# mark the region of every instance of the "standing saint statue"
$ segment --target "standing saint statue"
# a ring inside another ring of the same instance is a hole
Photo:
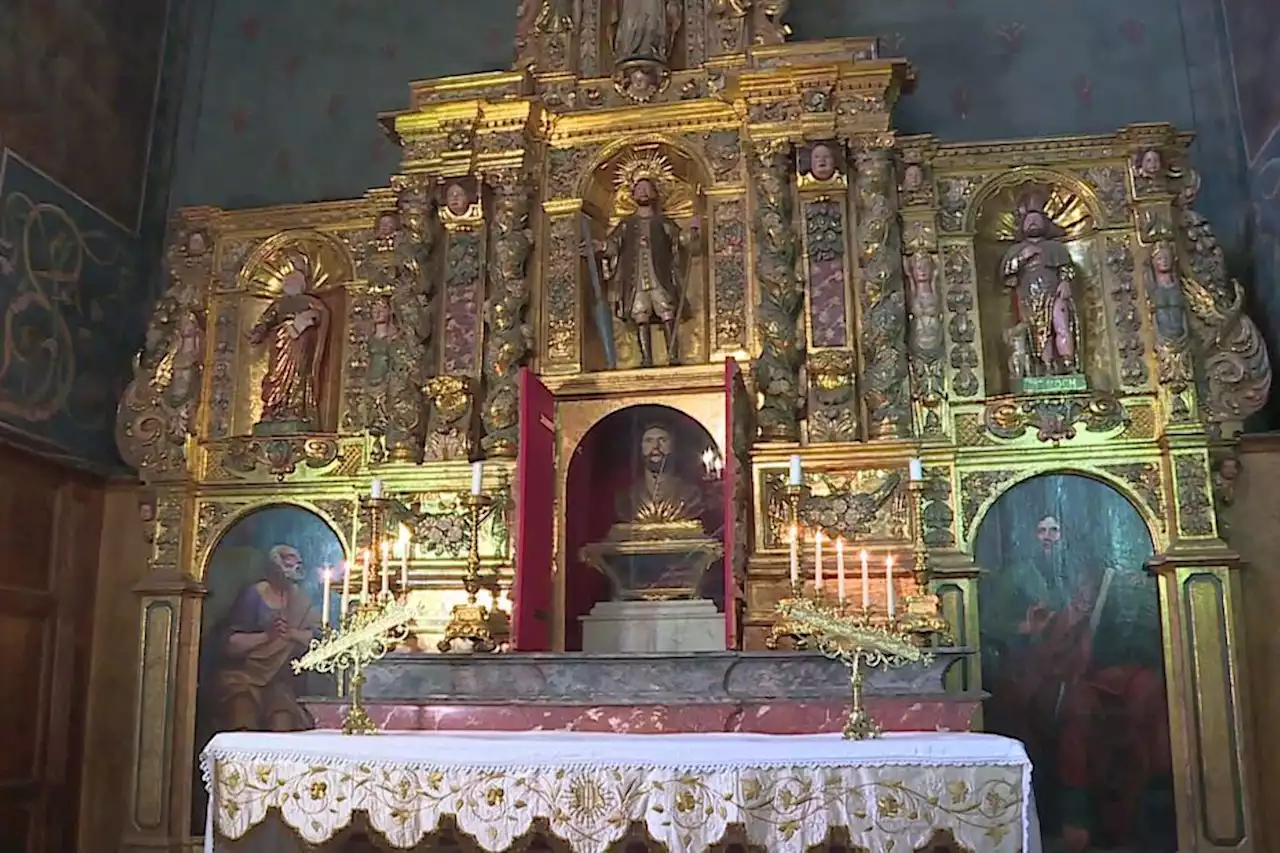
[[[637,210],[618,222],[598,249],[601,255],[603,276],[607,282],[615,316],[635,324],[643,367],[653,366],[652,324],[661,324],[665,337],[669,365],[680,364],[678,325],[686,294],[680,278],[684,250],[700,237],[700,225],[696,217],[691,221],[687,238],[675,221],[662,212],[656,180],[641,175],[631,183],[630,193]]]
[[[266,344],[268,348],[268,365],[261,381],[262,412],[254,431],[268,434],[319,429],[319,390],[322,366],[329,330],[329,310],[322,300],[308,292],[310,263],[305,256],[298,254],[291,257],[292,267],[281,282],[282,294],[271,303],[250,332],[252,344]]]
[[[641,60],[667,65],[682,19],[681,3],[676,0],[617,0],[614,10],[612,25],[613,37],[612,41],[614,61],[618,63]]]
[[[1006,286],[1016,293],[1016,323],[1025,325],[1033,361],[1033,372],[1035,376],[1073,375],[1079,372],[1079,324],[1073,289],[1075,270],[1070,254],[1061,239],[1066,232],[1044,212],[1049,195],[1042,187],[1031,187],[1020,193],[1015,210],[1017,241],[1004,256],[1002,272]]]

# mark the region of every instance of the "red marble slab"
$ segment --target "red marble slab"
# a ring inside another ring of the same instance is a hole
[[[377,703],[366,706],[371,717],[383,730],[459,731],[463,730],[612,732],[637,734],[739,732],[773,734],[800,734],[840,732],[848,712],[848,704],[833,702],[780,702],[764,704],[591,706],[547,705],[462,705]],[[867,708],[886,731],[970,731],[979,702],[975,699],[950,699],[928,700],[905,698],[871,698]],[[340,729],[345,705],[331,700],[308,703],[319,729]]]

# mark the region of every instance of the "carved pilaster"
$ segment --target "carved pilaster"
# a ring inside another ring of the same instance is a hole
[[[902,227],[908,323],[911,392],[917,433],[922,437],[940,437],[947,431],[945,361],[948,339],[945,320],[945,283],[942,260],[938,252],[936,219],[937,211],[931,171],[925,156],[926,140],[904,147],[897,171],[898,195]]]
[[[517,375],[520,366],[528,360],[532,343],[532,331],[528,323],[529,301],[528,263],[532,242],[529,215],[532,191],[522,171],[514,170],[489,176],[493,197],[490,231],[489,276],[490,284],[483,370],[485,399],[482,410],[484,433],[481,445],[487,457],[515,456],[518,418]]]
[[[859,385],[867,415],[867,436],[872,439],[905,437],[911,434],[907,339],[907,313],[902,271],[901,244],[896,207],[896,178],[890,153],[879,138],[869,143],[855,142],[853,194],[858,224],[856,237],[860,266],[859,294],[860,318],[859,338],[862,355],[862,374]]]
[[[756,386],[762,396],[759,417],[760,437],[767,441],[795,441],[799,439],[800,368],[803,362],[804,332],[800,321],[803,304],[803,288],[796,267],[799,248],[793,224],[790,145],[784,138],[755,141],[751,154],[755,231],[755,274],[759,300],[755,320],[763,348],[754,365]]]

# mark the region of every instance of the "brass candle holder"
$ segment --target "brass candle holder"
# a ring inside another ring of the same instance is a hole
[[[487,579],[482,578],[481,569],[482,563],[479,548],[479,530],[495,508],[495,502],[490,495],[469,493],[461,501],[468,514],[469,546],[463,580],[467,601],[454,606],[443,636],[437,645],[439,651],[446,653],[452,650],[455,640],[470,641],[472,651],[487,652],[498,650],[506,638],[503,634],[506,618],[495,604],[501,591],[496,571]],[[478,602],[478,593],[486,587],[494,596],[494,612]]]
[[[404,590],[397,596],[387,588],[372,597],[353,601],[350,608],[344,607],[336,624],[325,628],[320,638],[312,640],[308,652],[291,664],[295,675],[305,670],[335,674],[340,685],[345,675],[348,679],[350,702],[344,714],[342,732],[348,735],[375,734],[379,729],[364,707],[363,694],[367,667],[406,640],[409,626],[420,614],[408,604]]]
[[[878,737],[882,730],[866,709],[864,699],[864,667],[897,667],[918,662],[928,665],[933,660],[926,644],[934,637],[949,637],[948,624],[936,614],[928,615],[910,608],[898,617],[868,608],[849,608],[842,602],[830,602],[820,595],[806,596],[798,590],[790,597],[783,600],[776,606],[781,620],[773,629],[794,637],[805,637],[823,654],[844,664],[849,671],[851,698],[850,712],[843,730],[844,738],[859,740]]]
[[[923,592],[928,590],[932,579],[928,557],[928,550],[924,535],[924,505],[926,482],[923,478],[910,481],[908,487],[912,497],[911,503],[912,525],[914,543],[913,552],[913,574],[917,589]]]

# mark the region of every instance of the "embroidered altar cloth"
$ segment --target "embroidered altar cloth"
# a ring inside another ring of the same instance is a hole
[[[309,845],[333,839],[360,811],[392,847],[412,848],[449,816],[486,851],[503,851],[530,831],[538,817],[576,853],[603,853],[637,821],[672,853],[696,853],[720,842],[730,824],[742,825],[749,841],[775,853],[801,852],[825,841],[832,827],[845,827],[854,847],[910,851],[925,845],[936,830],[950,830],[963,847],[988,853],[1038,852],[1039,834],[1030,791],[1031,764],[1020,742],[994,735],[965,733],[896,733],[868,741],[846,741],[838,735],[674,734],[660,735],[548,732],[409,732],[360,737],[320,731],[283,734],[238,732],[216,735],[202,754],[202,769],[211,794],[205,850],[215,853],[219,839],[239,840],[272,814]]]

